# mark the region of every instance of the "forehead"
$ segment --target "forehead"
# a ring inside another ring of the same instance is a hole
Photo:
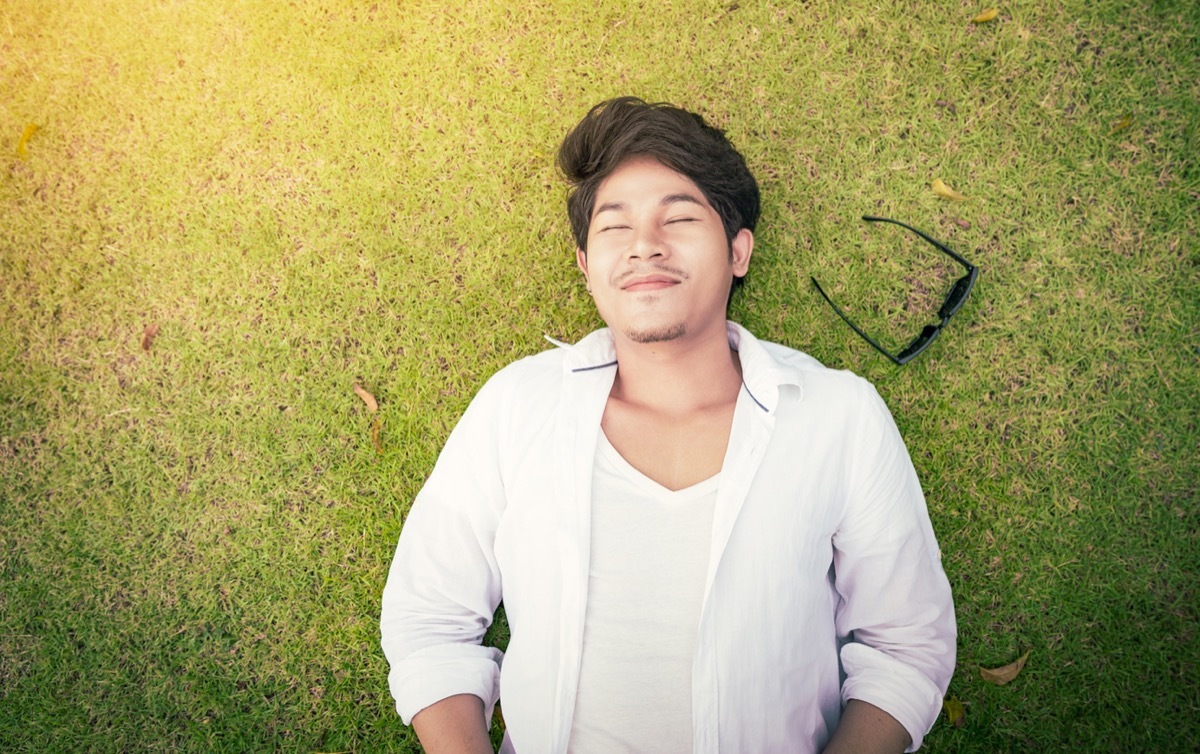
[[[592,213],[593,217],[602,209],[611,208],[613,204],[628,206],[644,202],[657,203],[665,196],[685,194],[691,195],[705,207],[709,206],[702,191],[691,179],[650,157],[633,157],[620,164],[598,187]]]

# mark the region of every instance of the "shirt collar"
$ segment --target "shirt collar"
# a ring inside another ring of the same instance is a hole
[[[803,390],[799,370],[776,359],[758,339],[741,325],[727,320],[727,333],[730,347],[738,353],[743,373],[743,386],[755,403],[768,414],[773,413],[778,405],[780,386],[793,385]],[[617,366],[615,343],[609,328],[602,328],[591,333],[574,345],[566,345],[553,341],[565,350],[563,365],[567,373],[583,373]]]

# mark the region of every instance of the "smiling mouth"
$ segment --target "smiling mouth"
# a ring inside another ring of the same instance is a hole
[[[623,289],[628,292],[648,292],[662,290],[677,284],[675,281],[644,281],[625,286]]]
[[[641,292],[661,290],[679,284],[680,280],[676,277],[658,274],[633,277],[621,286],[621,290],[632,292]]]

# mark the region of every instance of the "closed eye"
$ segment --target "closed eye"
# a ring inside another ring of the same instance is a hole
[[[666,224],[685,223],[690,222],[694,222],[698,220],[698,218],[690,217],[682,217],[678,218],[669,219]]]
[[[597,232],[603,233],[612,230],[616,230],[629,229],[630,226],[624,225],[612,225],[603,227]]]

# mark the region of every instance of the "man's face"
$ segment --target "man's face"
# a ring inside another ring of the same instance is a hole
[[[723,338],[726,308],[732,277],[746,274],[754,238],[748,229],[741,230],[729,244],[720,218],[693,181],[650,158],[633,158],[623,163],[598,188],[588,232],[588,252],[577,251],[577,262],[587,277],[601,317],[614,332],[638,343],[662,342],[709,334],[717,327]]]

